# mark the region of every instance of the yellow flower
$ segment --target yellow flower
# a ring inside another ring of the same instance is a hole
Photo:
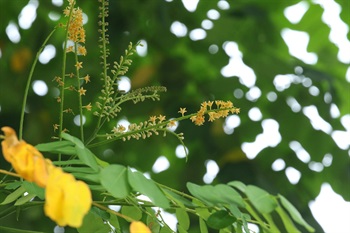
[[[19,141],[14,130],[9,127],[3,127],[1,128],[5,135],[5,139],[1,142],[3,154],[5,159],[10,162],[16,172],[22,177],[30,182],[34,182],[41,187],[46,188],[45,197],[46,201],[44,207],[45,214],[53,220],[60,226],[64,226],[68,225],[77,228],[81,226],[84,217],[91,207],[92,197],[90,189],[84,182],[76,180],[73,175],[63,172],[61,168],[58,168],[53,165],[50,160],[44,158],[42,154],[34,147],[23,140]]]
[[[81,181],[77,181],[74,176],[68,173],[64,173],[61,168],[50,166],[50,173],[46,187],[45,198],[46,199],[44,207],[45,214],[49,217],[59,225],[62,226],[66,226],[66,225],[77,228],[81,226],[84,217],[89,210],[92,202],[92,198],[90,190],[86,184]]]
[[[130,233],[151,233],[150,229],[142,222],[140,221],[133,221],[130,225]]]
[[[183,117],[184,115],[187,111],[186,108],[179,108],[181,109],[177,112],[180,113],[182,114]]]
[[[44,159],[43,155],[34,147],[23,140],[19,141],[15,132],[12,128],[8,127],[3,127],[1,128],[5,135],[5,140],[1,142],[4,158],[9,162],[10,162],[17,174],[18,174],[25,179],[31,182],[35,182],[39,187],[45,187],[47,181],[48,175],[47,165],[48,161]]]
[[[85,95],[86,91],[86,90],[81,87],[78,91],[80,95],[81,97],[81,95]]]

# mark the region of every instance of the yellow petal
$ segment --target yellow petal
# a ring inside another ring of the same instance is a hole
[[[40,187],[45,187],[47,178],[48,177],[46,163],[43,156],[36,148],[22,140],[19,141],[14,130],[9,127],[2,127],[2,130],[5,134],[5,139],[2,143],[2,149],[5,159],[10,162],[16,172],[22,177],[27,180],[32,182],[36,182]]]
[[[92,201],[91,192],[87,185],[81,181],[76,181],[73,175],[64,172],[59,168],[53,167],[49,173],[49,178],[47,183],[45,196],[46,200],[44,208],[45,214],[57,223],[58,225],[63,226],[69,225],[69,226],[77,228],[81,226],[84,217],[89,210],[91,206]]]
[[[66,224],[65,220],[64,222],[63,213],[64,215],[62,205],[64,197],[62,190],[62,189],[59,184],[59,182],[65,177],[62,177],[64,173],[63,172],[60,168],[52,167],[54,168],[50,169],[50,174],[47,182],[48,182],[46,187],[45,194],[45,203],[44,208],[45,214],[53,220],[59,225],[62,226],[66,225]]]
[[[5,126],[7,127],[3,127],[0,129],[4,132],[5,136],[5,140],[3,140],[1,144],[2,146],[2,150],[4,157],[7,161],[11,163],[12,159],[12,156],[9,150],[9,148],[11,148],[19,143],[18,139],[15,132],[12,128]]]
[[[130,233],[151,233],[150,229],[142,222],[140,221],[135,221],[130,224]]]

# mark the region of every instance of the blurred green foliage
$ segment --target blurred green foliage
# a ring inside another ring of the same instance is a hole
[[[350,112],[350,84],[345,78],[349,65],[337,60],[338,49],[329,39],[330,28],[321,20],[324,9],[319,5],[307,0],[309,8],[299,23],[291,24],[284,15],[284,9],[300,1],[275,1],[243,0],[229,1],[230,8],[226,10],[218,9],[218,1],[200,0],[195,12],[186,11],[181,1],[141,0],[120,1],[112,0],[110,4],[109,23],[111,62],[117,60],[129,43],[144,39],[147,43],[147,56],[133,56],[133,64],[128,74],[133,88],[151,85],[164,85],[169,90],[163,94],[160,103],[151,101],[136,105],[126,105],[118,119],[126,117],[131,123],[147,120],[150,115],[164,114],[169,118],[178,116],[179,107],[186,107],[189,112],[196,112],[202,101],[220,99],[233,101],[236,106],[241,108],[240,124],[230,136],[223,132],[224,120],[198,127],[189,122],[181,122],[177,130],[185,134],[185,143],[189,151],[188,162],[175,156],[175,148],[179,143],[175,138],[158,136],[144,140],[123,142],[119,141],[97,148],[93,148],[95,154],[108,161],[130,166],[151,174],[152,179],[184,191],[186,182],[203,183],[206,161],[213,160],[219,164],[220,171],[213,183],[237,180],[262,187],[272,193],[281,193],[297,207],[307,221],[316,227],[316,232],[321,231],[308,208],[308,203],[318,195],[322,184],[326,182],[346,200],[350,201],[349,183],[350,177],[349,147],[345,150],[338,147],[330,135],[315,129],[302,110],[294,112],[286,101],[292,96],[302,107],[315,105],[321,117],[330,124],[333,130],[345,131],[340,121],[341,117]],[[24,89],[29,70],[36,53],[49,32],[62,20],[54,21],[49,18],[48,13],[61,14],[63,7],[54,6],[50,1],[38,1],[37,16],[31,27],[27,30],[19,29],[21,40],[16,44],[11,42],[6,34],[6,28],[10,21],[18,25],[18,16],[28,1],[20,0],[10,1],[0,0],[0,126],[8,125],[18,130],[19,118]],[[48,95],[41,97],[30,91],[25,122],[24,138],[31,144],[47,142],[55,135],[52,125],[58,123],[58,105],[55,98],[56,85],[52,80],[61,73],[61,63],[63,30],[59,30],[48,43],[56,46],[56,56],[47,64],[38,64],[34,74],[34,80],[44,80],[49,88]],[[86,43],[88,55],[80,59],[86,64],[81,71],[83,76],[87,74],[91,75],[91,83],[86,86],[87,93],[83,100],[86,104],[96,102],[101,87],[99,49],[97,45],[98,37],[98,1],[77,1],[89,19],[85,27],[87,36]],[[219,71],[229,63],[229,57],[223,49],[223,44],[229,41],[236,41],[243,56],[244,63],[255,71],[256,79],[255,86],[261,90],[260,98],[253,100],[246,99],[246,95],[250,88],[242,84],[237,77],[224,78]],[[247,158],[241,148],[244,142],[253,142],[258,134],[262,133],[261,122],[265,119],[277,120],[282,140],[277,146],[264,148],[253,161]],[[280,35],[283,28],[308,32],[310,39],[307,50],[317,54],[319,60],[313,65],[307,64],[289,54],[288,48]],[[203,40],[193,41],[188,36],[176,37],[170,30],[172,23],[178,21],[186,25],[188,32],[201,26],[202,21],[207,19],[207,11],[216,9],[221,14],[218,20],[212,20],[214,25]],[[308,88],[300,83],[294,83],[283,91],[277,91],[273,83],[275,75],[293,74],[301,79],[309,78],[319,91],[317,96],[310,95]],[[309,164],[300,161],[288,144],[292,141],[298,141],[311,157],[311,162],[322,162],[326,153],[333,156],[332,164],[317,172],[310,169]],[[40,206],[19,212],[21,226],[44,230],[53,228],[55,223],[35,221],[42,215]],[[276,172],[271,169],[272,163],[279,158],[283,159],[288,167],[293,167],[302,173],[299,183],[293,185],[288,181],[284,170]],[[170,162],[170,168],[158,174],[152,173],[152,166],[160,155],[164,155]],[[345,0],[336,0],[343,7],[340,16],[345,23],[349,23],[349,2]],[[260,121],[252,121],[248,116],[248,110],[257,106],[263,115]],[[78,127],[74,125],[72,115],[65,117],[65,126],[74,135],[78,135]],[[0,225],[17,225],[16,215],[12,214],[0,220]],[[95,125],[96,117],[87,115],[86,128],[87,138]],[[72,109],[78,109],[73,94],[67,101]],[[336,105],[341,113],[333,118],[330,111],[332,105]],[[214,54],[208,52],[209,45],[218,45],[218,52]],[[273,103],[266,98],[271,91],[278,95]],[[240,89],[243,93],[242,98],[236,98],[233,93]],[[295,73],[295,67],[302,67],[303,73]],[[0,163],[2,167],[8,166],[1,156]],[[331,95],[331,101],[325,101],[324,95]],[[114,127],[117,121],[110,121],[110,128]]]

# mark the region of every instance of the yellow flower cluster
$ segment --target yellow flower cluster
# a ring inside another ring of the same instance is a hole
[[[4,157],[13,167],[16,172],[22,177],[30,182],[34,182],[39,186],[46,189],[45,194],[45,199],[46,199],[44,207],[45,214],[59,225],[64,226],[68,225],[72,227],[80,227],[84,216],[89,210],[91,206],[92,200],[91,192],[88,186],[84,182],[76,180],[73,175],[63,172],[61,168],[55,167],[50,160],[44,158],[42,154],[34,147],[23,140],[19,141],[14,130],[9,127],[2,127],[5,137],[1,144]]]
[[[64,13],[65,16],[68,17],[70,16],[70,12],[72,11],[71,17],[68,26],[68,39],[76,43],[85,43],[85,30],[83,27],[83,14],[82,10],[78,7],[79,8],[71,8],[75,6],[74,5],[75,1],[73,0],[67,0],[69,1],[69,5],[65,8]],[[78,53],[79,55],[83,55],[85,56],[87,52],[85,46],[80,45],[77,47]],[[69,52],[73,51],[73,46],[71,46],[67,48],[67,52]]]
[[[240,111],[240,109],[233,106],[233,104],[231,101],[227,101],[217,100],[216,102],[215,100],[216,109],[212,109],[212,108],[214,101],[206,101],[202,103],[201,102],[201,107],[197,114],[193,116],[190,118],[192,122],[196,125],[200,126],[201,124],[202,126],[205,121],[205,114],[209,114],[209,121],[213,121],[220,118],[224,118],[228,116],[229,113],[234,113],[238,114]],[[180,111],[179,112],[183,114],[183,113],[185,109],[180,109]]]

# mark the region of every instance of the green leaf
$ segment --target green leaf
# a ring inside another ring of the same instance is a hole
[[[214,205],[218,198],[216,194],[215,195],[214,187],[210,185],[199,186],[199,185],[189,182],[186,185],[189,191],[193,196],[210,205]]]
[[[24,181],[23,184],[23,186],[28,193],[34,194],[39,198],[42,200],[46,199],[45,198],[45,189],[40,187],[34,183],[32,182]]]
[[[141,219],[142,217],[142,212],[140,208],[133,206],[123,206],[121,210],[121,213],[124,215],[128,216],[134,220],[136,220],[136,221]]]
[[[153,203],[158,206],[165,209],[169,208],[170,206],[169,202],[165,195],[159,188],[155,183],[153,180],[148,179],[141,173],[137,171],[134,172],[133,173],[129,167],[128,172],[128,177],[129,183],[133,189],[134,190],[140,192],[140,193],[145,195],[149,198],[150,198]]]
[[[167,189],[162,189],[167,195],[169,199],[177,204],[181,207],[183,208],[186,207],[195,207],[192,202],[182,196]]]
[[[114,164],[106,167],[101,170],[100,175],[100,181],[102,186],[110,193],[116,198],[121,198],[121,199],[125,198],[130,194],[131,190],[131,188],[128,182],[127,175],[127,171],[126,167],[121,165]]]
[[[56,142],[52,142],[39,144],[35,146],[36,148],[37,149],[42,152],[59,153],[67,155],[75,155],[76,153],[74,146],[74,143],[73,143],[69,141],[54,141]]]
[[[299,212],[285,197],[280,194],[278,194],[278,196],[280,199],[282,205],[288,212],[291,216],[294,221],[303,226],[310,232],[314,232],[316,230],[311,226],[304,220]]]
[[[229,214],[228,212],[224,210],[221,210],[216,212],[211,215],[210,216],[207,221],[208,226],[214,229],[218,229],[217,230],[225,228],[229,226],[235,222],[236,220],[237,219],[230,215]]]
[[[61,161],[53,161],[53,164],[57,166],[68,165],[84,165],[84,164],[81,160],[75,159],[71,159],[73,160]],[[75,147],[74,149],[74,150],[76,154]]]
[[[187,231],[189,229],[190,225],[190,221],[189,216],[186,210],[182,208],[177,208],[176,211],[176,217],[180,226],[185,230]]]
[[[98,164],[96,160],[96,156],[87,148],[83,146],[84,147],[80,147],[76,145],[76,151],[79,158],[83,163],[90,167],[95,171],[98,171],[99,169],[99,168]]]
[[[8,204],[16,200],[23,195],[26,190],[25,189],[22,185],[21,187],[20,187],[13,192],[8,195],[2,203],[0,203],[0,205],[3,205]]]
[[[12,190],[16,189],[22,185],[23,181],[16,180],[10,183],[7,183],[5,187],[6,190]]]
[[[71,173],[74,177],[80,180],[89,181],[96,182],[94,183],[99,183],[100,181],[100,174],[98,173],[93,174],[81,173]]]
[[[242,198],[240,194],[232,188],[227,185],[221,184],[219,184],[214,187],[215,191],[215,192],[218,196],[217,199],[219,199],[221,203],[231,204],[233,203],[238,205],[240,207],[244,207],[245,205]]]
[[[207,220],[211,214],[207,207],[200,201],[196,199],[193,200],[193,204],[194,204],[200,208],[195,208],[196,212],[196,214],[205,220]]]
[[[277,206],[277,202],[276,201],[269,193],[262,189],[258,187],[252,185],[248,185],[246,188],[246,194],[249,199],[253,205],[259,212],[264,213],[269,213],[273,211]]]
[[[95,171],[98,171],[99,167],[97,162],[96,160],[96,156],[87,148],[86,148],[81,140],[75,137],[63,132],[61,135],[62,137],[63,138],[73,143],[75,146],[76,153],[81,161],[85,164],[90,167]]]
[[[195,197],[199,199],[208,204],[214,205],[223,204],[235,204],[241,207],[244,207],[244,203],[242,198],[240,194],[232,188],[227,185],[221,184],[215,186],[209,185],[205,185],[201,186],[188,182],[187,187],[190,193]]]
[[[239,181],[232,181],[227,184],[239,190],[244,193],[245,193],[246,187],[247,186],[243,183]]]
[[[61,134],[62,138],[68,141],[81,148],[84,148],[84,146],[83,142],[79,139],[67,133],[63,132]]]
[[[288,233],[289,232],[296,232],[296,233],[300,232],[295,226],[292,221],[288,215],[283,209],[283,208],[280,207],[282,206],[278,206],[276,209],[276,211],[279,215],[280,216],[285,227]]]
[[[84,217],[82,226],[79,228],[77,228],[77,231],[80,233],[92,232],[97,233],[104,233],[112,231],[108,224],[105,224],[101,217],[91,211],[89,211]]]
[[[88,167],[63,167],[62,169],[63,171],[71,173],[76,172],[90,174],[96,174],[96,170],[95,172],[92,168]]]
[[[187,230],[184,229],[183,226],[182,226],[178,224],[177,225],[177,231],[180,233],[187,233]]]
[[[173,233],[173,231],[167,226],[165,226],[161,228],[159,232],[160,233]]]
[[[120,232],[121,232],[119,221],[117,216],[113,214],[111,214],[109,220],[108,220],[111,225],[115,228],[117,233]]]
[[[201,218],[199,218],[199,222],[200,232],[203,233],[208,233],[207,225],[206,225],[205,221]]]
[[[24,230],[16,228],[12,228],[1,226],[0,227],[0,232],[13,233],[45,233],[41,231],[36,231]]]
[[[94,206],[93,205],[90,211],[94,214],[98,216],[104,220],[106,220],[110,219],[111,214],[107,212],[106,211],[101,209]]]
[[[271,215],[272,214],[266,213],[261,214],[263,215],[263,216],[266,220],[268,224],[268,228],[270,232],[279,233],[280,233],[280,231],[276,225]],[[261,224],[263,224],[262,222]]]
[[[14,206],[19,206],[24,204],[28,202],[34,198],[35,196],[36,198],[36,195],[32,193],[30,193],[25,196],[23,196],[18,199],[17,200],[14,204]]]
[[[242,218],[242,214],[238,207],[236,207],[238,206],[234,204],[230,204],[229,206],[228,204],[228,208],[233,215],[234,217],[238,218]]]

